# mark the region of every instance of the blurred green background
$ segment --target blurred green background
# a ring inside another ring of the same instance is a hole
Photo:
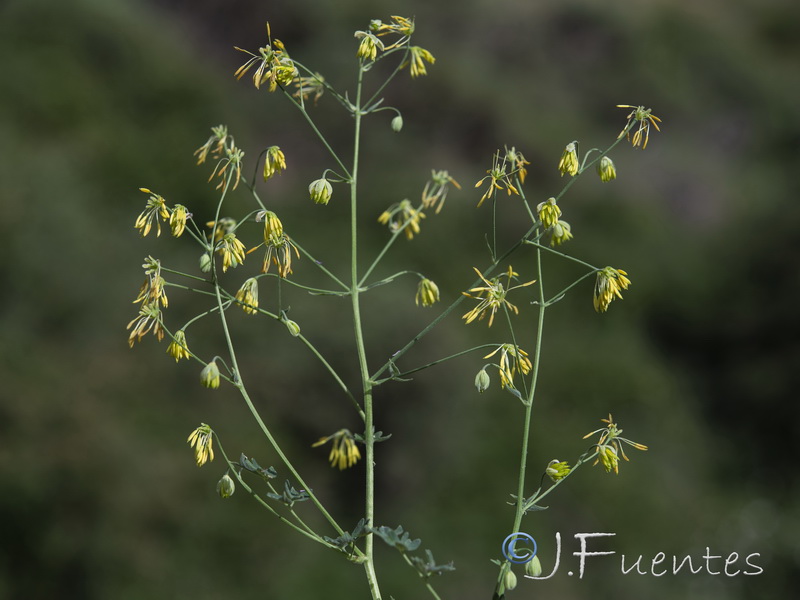
[[[791,448],[798,435],[800,208],[798,196],[800,5],[789,0],[683,2],[466,0],[460,3],[362,1],[80,0],[6,0],[0,4],[0,141],[2,275],[0,445],[0,598],[367,598],[362,570],[283,528],[241,491],[223,503],[213,489],[223,471],[218,461],[199,470],[184,439],[200,421],[213,424],[228,449],[279,467],[232,388],[202,389],[195,364],[175,364],[150,337],[129,351],[125,324],[135,316],[142,257],[152,255],[189,269],[196,265],[197,249],[166,236],[141,240],[132,226],[146,199],[136,188],[148,186],[207,220],[216,195],[191,156],[215,124],[226,123],[250,158],[273,143],[285,150],[290,170],[259,188],[291,234],[334,269],[347,236],[345,190],[339,185],[328,208],[311,205],[305,187],[331,165],[296,112],[283,99],[231,77],[244,56],[231,48],[264,46],[266,20],[294,57],[319,71],[339,89],[353,89],[355,31],[395,13],[417,17],[416,42],[437,56],[428,76],[411,82],[405,72],[385,93],[406,118],[403,133],[392,133],[387,112],[366,120],[361,213],[364,249],[379,248],[388,235],[374,220],[391,202],[417,197],[432,168],[448,170],[464,187],[451,193],[442,214],[428,217],[418,238],[395,246],[380,274],[403,268],[426,271],[449,302],[473,281],[471,267],[486,264],[484,240],[490,207],[474,208],[481,194],[472,188],[503,144],[517,146],[531,162],[526,193],[535,204],[561,189],[556,164],[565,144],[577,137],[584,148],[608,145],[625,122],[620,103],[651,105],[664,124],[644,153],[622,145],[614,153],[619,179],[604,185],[591,175],[580,180],[561,204],[575,235],[567,250],[593,263],[626,269],[634,285],[604,316],[593,313],[589,283],[549,311],[530,459],[532,480],[551,458],[574,460],[586,446],[580,438],[610,411],[631,438],[651,446],[612,476],[588,467],[550,498],[550,510],[526,518],[523,529],[538,538],[545,573],[553,567],[555,531],[563,535],[562,569],[548,582],[521,581],[511,597],[777,598],[800,584],[798,478]],[[495,387],[479,396],[471,383],[483,360],[476,353],[377,390],[377,426],[394,437],[377,448],[378,524],[403,525],[443,562],[454,561],[458,570],[434,581],[443,598],[490,599],[500,543],[511,525],[522,408]],[[361,508],[362,466],[340,473],[326,466],[327,450],[310,448],[311,442],[342,427],[358,428],[352,411],[311,357],[280,328],[235,314],[232,323],[256,403],[316,490],[343,523],[356,524]],[[416,283],[410,279],[370,292],[364,314],[372,365],[380,364],[436,314],[413,306]],[[344,301],[293,294],[291,315],[355,388],[354,347]],[[701,555],[759,555],[760,576],[620,574],[619,556]],[[477,343],[506,341],[500,326],[464,325],[455,313],[400,368],[409,368]],[[424,598],[424,590],[393,550],[377,548],[385,598]],[[617,551],[614,557],[590,558],[584,578],[569,577],[578,532],[615,532],[592,549]],[[325,96],[314,113],[335,144],[349,154],[350,121]],[[166,319],[175,326],[205,306],[189,294],[172,291]],[[222,354],[219,333],[209,324],[190,333],[192,348],[204,355]],[[519,199],[502,197],[501,239],[514,240],[520,229]],[[552,289],[576,274],[549,258],[545,264]],[[533,277],[531,255],[511,261],[524,280]],[[520,300],[519,327],[532,331],[533,308]],[[312,282],[314,269],[303,259],[294,268],[297,280]],[[234,288],[256,269],[254,260],[247,273],[228,274]],[[262,286],[261,303],[271,302],[272,284]],[[245,207],[243,192],[231,206]]]

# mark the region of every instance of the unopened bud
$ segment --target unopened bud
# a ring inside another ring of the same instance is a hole
[[[541,576],[542,572],[542,567],[537,554],[525,565],[525,573],[526,577],[537,577]]]
[[[394,132],[401,132],[403,125],[403,119],[401,115],[397,115],[392,119],[391,123],[391,127]]]
[[[235,484],[232,478],[226,473],[219,481],[216,487],[217,492],[221,498],[225,499],[233,495],[235,491]]]
[[[505,589],[509,591],[515,589],[517,585],[517,578],[510,566],[504,577],[504,585]]]
[[[484,368],[478,372],[475,378],[474,384],[478,391],[482,393],[488,389],[491,382],[490,377]]]

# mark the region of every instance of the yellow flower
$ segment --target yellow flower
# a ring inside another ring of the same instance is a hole
[[[194,152],[194,156],[198,156],[197,165],[204,163],[209,154],[215,159],[222,158],[227,140],[228,134],[227,126],[221,125],[216,127],[212,127],[212,134],[203,145]]]
[[[378,50],[383,51],[384,49],[384,43],[374,35],[364,31],[356,31],[354,35],[356,38],[361,40],[357,51],[356,56],[368,61],[374,61],[376,58]]]
[[[407,37],[413,34],[415,27],[413,20],[405,17],[397,16],[391,16],[393,23],[385,24],[378,20],[372,20],[370,24],[370,29],[382,36],[393,33]]]
[[[566,172],[572,176],[578,173],[579,166],[576,148],[576,142],[570,142],[565,149],[558,164],[558,168],[562,177]]]
[[[241,307],[246,314],[256,314],[258,305],[258,283],[256,278],[248,278],[242,285],[235,295],[235,299],[239,302]]]
[[[438,286],[431,280],[423,277],[419,282],[415,300],[417,307],[421,303],[423,307],[431,306],[440,299]]]
[[[185,332],[182,328],[175,333],[174,338],[167,348],[167,353],[174,358],[176,362],[182,359],[186,359],[190,358],[190,355],[186,341]]]
[[[552,197],[548,199],[548,200],[537,205],[537,212],[544,228],[551,228],[557,223],[562,213],[556,202],[556,198]]]
[[[552,228],[550,245],[553,247],[561,244],[573,237],[570,224],[566,221],[560,220]]]
[[[287,168],[284,154],[278,146],[272,146],[267,149],[263,173],[264,182],[266,181],[275,175],[280,173]]]
[[[220,382],[220,372],[218,367],[216,364],[216,359],[214,359],[203,368],[200,375],[200,381],[203,386],[211,389],[215,389],[219,388]]]
[[[154,222],[157,228],[157,236],[160,236],[161,230],[160,220],[165,220],[169,219],[170,215],[163,197],[146,188],[138,188],[143,192],[150,195],[144,210],[137,218],[134,225],[140,232],[143,237],[147,235],[151,229]]]
[[[259,64],[253,76],[254,85],[257,89],[269,80],[269,91],[274,92],[278,85],[287,86],[294,80],[298,73],[283,44],[280,40],[271,40],[270,24],[267,22],[268,45],[259,49],[258,55],[235,46],[235,49],[250,55],[249,59],[236,70],[235,77],[239,79],[256,64]]]
[[[597,276],[594,289],[594,296],[593,301],[594,307],[597,312],[605,312],[613,299],[616,298],[622,299],[621,290],[627,290],[631,282],[627,277],[627,272],[620,269],[615,269],[611,267],[605,267],[597,272]]]
[[[165,309],[168,305],[168,299],[164,290],[165,281],[161,274],[161,266],[160,261],[148,256],[142,266],[145,270],[146,278],[140,289],[139,295],[132,303],[138,303],[158,305],[160,303]]]
[[[429,51],[417,46],[412,46],[409,48],[410,54],[410,59],[400,67],[402,68],[409,64],[410,64],[410,73],[412,78],[422,75],[427,75],[425,63],[435,64],[435,59]]]
[[[469,324],[476,319],[483,319],[487,311],[490,311],[489,327],[491,327],[496,312],[500,307],[504,306],[512,310],[517,315],[519,311],[516,306],[506,300],[507,293],[514,289],[531,285],[535,280],[530,281],[510,288],[511,279],[517,275],[510,266],[506,272],[507,278],[506,288],[500,283],[500,276],[487,280],[477,268],[473,268],[480,278],[486,285],[473,288],[466,292],[461,293],[467,297],[480,300],[480,304],[461,317]],[[477,295],[472,295],[471,292],[477,292]]]
[[[396,233],[402,230],[405,234],[408,240],[413,239],[414,235],[420,233],[420,228],[419,223],[425,216],[421,209],[415,209],[407,198],[398,203],[394,204],[381,214],[378,219],[379,223],[387,225],[392,233]]]
[[[531,371],[532,367],[531,361],[527,358],[528,354],[520,348],[516,348],[513,344],[502,344],[495,350],[483,358],[489,358],[493,356],[498,352],[501,352],[499,368],[499,372],[501,383],[501,388],[509,387],[515,388],[513,381],[517,369],[525,375]]]
[[[603,156],[597,164],[597,172],[600,177],[602,182],[607,182],[616,178],[616,173],[615,166],[611,158],[607,156]]]
[[[650,125],[654,126],[657,131],[661,131],[658,125],[661,119],[651,114],[652,109],[646,109],[642,106],[624,105],[616,105],[620,108],[628,108],[633,109],[627,116],[628,121],[618,137],[620,139],[624,134],[634,147],[641,146],[642,150],[646,148],[649,138]],[[630,137],[630,133],[634,128],[636,123],[638,123],[638,127],[634,133],[633,138]]]
[[[556,482],[566,477],[569,473],[571,469],[566,461],[559,461],[556,459],[550,461],[546,469],[546,473],[552,481]]]
[[[216,251],[223,257],[223,272],[225,272],[231,267],[236,267],[244,262],[245,258],[245,248],[241,241],[236,236],[233,232],[223,235],[222,240],[216,244]]]
[[[157,304],[144,304],[140,309],[139,316],[135,318],[127,325],[127,329],[131,329],[128,341],[131,349],[136,341],[140,341],[151,330],[159,342],[165,336],[161,322],[161,314]]]
[[[438,214],[442,208],[447,196],[449,188],[449,184],[453,184],[459,191],[462,187],[452,178],[446,170],[437,171],[433,170],[431,180],[427,182],[423,190],[422,197],[422,203],[424,208],[429,209],[438,204],[435,213]]]
[[[172,235],[175,237],[180,237],[185,230],[187,219],[193,215],[187,211],[186,207],[180,204],[176,204],[172,211],[169,221]]]
[[[312,201],[317,204],[327,205],[332,195],[332,185],[323,177],[312,182],[309,186],[309,193]]]
[[[636,449],[646,451],[648,448],[644,445],[630,440],[621,436],[622,431],[613,420],[610,413],[607,419],[601,419],[601,422],[606,423],[606,426],[593,431],[584,436],[585,439],[600,432],[600,437],[596,445],[598,454],[597,458],[593,464],[602,463],[607,473],[613,470],[617,474],[620,454],[625,461],[629,460],[624,451],[622,443],[628,444]]]
[[[201,422],[201,425],[192,432],[187,439],[190,447],[194,448],[196,463],[198,467],[202,466],[207,462],[213,461],[214,455],[212,444],[213,440],[213,430],[206,424]]]
[[[249,250],[248,254],[256,250],[262,246],[265,246],[265,253],[262,265],[262,272],[267,273],[271,264],[275,264],[279,275],[285,279],[292,271],[292,251],[299,258],[299,251],[288,236],[284,232],[278,237],[268,234],[265,227],[265,242]]]
[[[518,191],[512,183],[510,179],[510,175],[506,173],[507,155],[504,155],[502,161],[500,159],[500,154],[498,150],[493,157],[493,165],[491,169],[486,171],[487,175],[475,184],[475,188],[480,187],[485,180],[490,179],[489,187],[478,203],[478,207],[497,190],[506,189],[508,195],[515,194],[519,195]]]
[[[343,429],[331,435],[323,438],[312,444],[312,447],[318,447],[332,440],[332,447],[329,456],[329,460],[332,467],[336,466],[341,470],[353,466],[361,457],[360,452],[353,435],[348,429]]]
[[[513,147],[510,150],[506,147],[506,159],[512,164],[515,169],[514,173],[516,173],[519,178],[520,182],[524,184],[527,174],[527,168],[524,166],[530,164],[521,153]]]
[[[272,240],[279,240],[283,234],[283,227],[282,223],[278,217],[274,212],[268,210],[258,211],[255,218],[256,222],[264,221],[264,230],[263,235],[265,243],[269,243]]]

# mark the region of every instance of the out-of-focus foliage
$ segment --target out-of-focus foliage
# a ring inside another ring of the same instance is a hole
[[[264,145],[280,144],[292,168],[264,188],[289,228],[309,227],[310,250],[335,263],[347,212],[335,195],[326,208],[309,203],[306,186],[328,165],[301,121],[278,99],[234,83],[235,46],[262,46],[266,19],[295,56],[345,88],[353,78],[354,30],[392,14],[415,14],[419,39],[438,59],[427,78],[393,84],[386,93],[405,118],[399,135],[377,116],[367,122],[363,222],[365,243],[378,244],[387,233],[374,221],[387,204],[419,194],[431,168],[447,169],[464,187],[386,267],[422,264],[447,300],[472,282],[471,266],[485,260],[480,193],[471,189],[502,144],[516,145],[531,162],[525,191],[535,205],[561,186],[556,164],[565,144],[577,137],[584,147],[605,146],[625,123],[619,103],[644,103],[665,121],[644,153],[625,147],[614,152],[617,181],[580,181],[560,205],[575,234],[571,253],[626,269],[634,283],[623,301],[600,317],[592,309],[590,284],[549,311],[531,460],[543,469],[551,459],[572,460],[584,449],[580,438],[610,411],[631,436],[651,447],[613,477],[588,469],[552,498],[550,510],[527,517],[524,527],[539,540],[544,573],[552,569],[554,531],[566,537],[561,560],[571,559],[573,532],[616,531],[612,549],[630,555],[762,553],[760,577],[620,575],[618,557],[590,562],[584,580],[561,573],[548,582],[519,581],[518,597],[600,598],[615,591],[627,597],[771,598],[797,587],[798,483],[795,464],[778,443],[797,437],[798,283],[800,236],[796,166],[800,147],[798,5],[789,1],[703,2],[684,7],[666,0],[643,3],[468,1],[449,8],[428,2],[178,2],[8,0],[0,6],[0,207],[0,271],[7,286],[0,305],[0,365],[4,382],[0,410],[0,598],[265,598],[367,597],[360,571],[283,530],[242,493],[220,503],[214,466],[198,470],[184,438],[201,420],[215,425],[232,451],[272,461],[233,393],[201,389],[194,366],[178,365],[154,342],[129,351],[123,326],[134,316],[142,256],[164,254],[191,263],[198,258],[173,239],[141,240],[131,226],[143,203],[139,186],[147,186],[204,217],[215,197],[190,155],[214,125],[225,122],[252,159]],[[394,436],[378,448],[378,525],[402,525],[458,571],[436,580],[444,598],[488,598],[511,508],[505,504],[516,476],[518,406],[508,396],[472,387],[481,360],[468,358],[378,390],[377,427]],[[243,317],[233,324],[242,344],[253,349],[242,368],[265,380],[257,403],[345,523],[359,521],[361,471],[333,472],[311,442],[340,427],[355,425],[309,357],[290,346],[268,352],[269,331],[248,331]],[[378,289],[364,312],[377,362],[428,323],[410,284],[406,292]],[[335,300],[299,297],[292,310],[328,352],[345,356],[354,346]],[[389,597],[422,597],[413,575],[388,548],[378,556]],[[442,356],[476,334],[455,317],[420,348],[419,363]],[[349,124],[323,96],[318,115],[337,144],[349,148]],[[503,197],[507,236],[517,234],[517,200]],[[174,295],[169,309],[177,314],[190,298]],[[513,261],[524,279],[534,266]]]

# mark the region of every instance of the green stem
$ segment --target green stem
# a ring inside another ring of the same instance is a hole
[[[375,487],[374,458],[374,430],[372,384],[370,380],[360,313],[357,240],[358,235],[357,214],[357,191],[361,125],[361,96],[364,70],[360,63],[359,67],[354,116],[354,138],[353,161],[350,186],[351,190],[351,283],[350,290],[352,305],[354,330],[364,397],[364,440],[366,449],[365,456],[366,479],[365,484],[365,520],[370,527],[375,527],[374,512],[374,491]],[[370,531],[365,538],[365,556],[364,566],[373,600],[380,600],[381,596],[374,565],[374,534]]]
[[[539,310],[535,350],[530,387],[525,405],[525,416],[523,422],[523,433],[521,447],[515,515],[511,532],[519,532],[525,509],[524,493],[528,451],[530,438],[530,431],[533,403],[538,378],[540,363],[545,309],[543,278],[541,263],[541,251],[537,249],[537,262],[539,301]],[[502,566],[498,579],[496,591],[499,596],[502,592],[504,575],[508,568],[507,563]]]
[[[288,459],[271,433],[261,418],[246,389],[241,375],[225,313],[221,291],[216,272],[216,261],[212,261],[212,279],[220,314],[220,319],[231,362],[231,367],[234,375],[232,383],[239,391],[252,415],[277,454],[297,482],[305,489],[313,503],[338,534],[342,535],[344,531],[328,512]],[[217,207],[214,230],[211,235],[213,240],[219,215],[233,175],[232,171],[229,176]]]

